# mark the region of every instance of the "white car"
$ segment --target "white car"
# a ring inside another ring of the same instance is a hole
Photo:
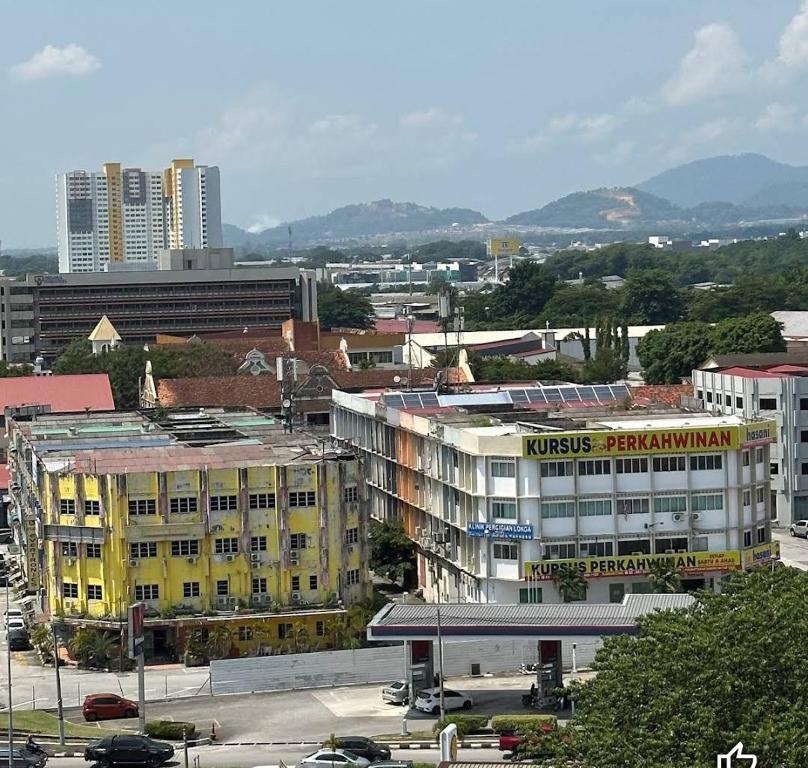
[[[431,714],[436,715],[440,714],[440,689],[436,687],[421,690],[418,694],[414,703],[414,707],[419,710]],[[444,688],[444,709],[447,711],[461,709],[467,710],[473,706],[473,701],[471,697],[461,692]]]
[[[299,765],[308,766],[315,766],[321,768],[333,768],[337,766],[360,768],[368,768],[370,761],[347,750],[323,748],[299,760]]]
[[[23,619],[20,617],[8,617],[6,625],[7,635],[13,630],[20,629],[24,629],[25,625]]]
[[[790,525],[790,533],[792,537],[808,538],[808,520],[800,520]]]
[[[12,618],[22,618],[23,615],[21,609],[15,607],[11,607],[5,611],[5,616],[6,622]]]

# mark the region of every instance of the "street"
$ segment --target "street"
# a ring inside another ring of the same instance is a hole
[[[772,529],[772,539],[780,542],[781,554],[781,559],[784,564],[790,566],[795,567],[801,570],[808,570],[808,540],[790,536],[789,529]]]

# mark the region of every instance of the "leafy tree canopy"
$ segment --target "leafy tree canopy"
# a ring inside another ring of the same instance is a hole
[[[318,288],[318,314],[321,325],[325,328],[334,328],[341,327],[363,329],[373,328],[373,308],[368,299],[358,291],[352,290],[342,290],[328,283],[319,283]]]
[[[381,522],[371,520],[371,544],[370,567],[378,575],[383,576],[392,581],[403,579],[405,586],[415,575],[415,547],[413,542],[406,534],[401,521]]]

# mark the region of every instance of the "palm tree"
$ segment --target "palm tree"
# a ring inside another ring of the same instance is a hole
[[[576,600],[582,600],[586,598],[588,584],[585,578],[581,572],[569,566],[562,566],[555,573],[553,580],[562,598],[563,602],[567,603]]]
[[[208,635],[207,646],[207,654],[210,659],[223,658],[227,656],[231,647],[231,635],[230,630],[221,625],[210,630]]]
[[[345,645],[349,636],[349,632],[342,616],[334,616],[326,622],[324,629],[324,636],[329,642],[332,648],[337,650],[342,649]]]
[[[666,558],[664,559],[652,562],[649,571],[649,581],[653,592],[662,594],[673,593],[677,593],[682,591],[682,581],[680,573],[675,567],[671,559]]]
[[[308,629],[305,625],[299,624],[294,626],[291,631],[287,636],[289,650],[293,653],[300,653],[309,651],[310,641],[310,637]]]

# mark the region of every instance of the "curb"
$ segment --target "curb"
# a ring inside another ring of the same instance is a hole
[[[383,742],[388,748],[402,750],[411,749],[415,750],[420,749],[438,749],[439,745],[435,742]],[[488,741],[481,740],[475,741],[460,741],[457,748],[472,749],[490,749],[499,747],[499,739]]]

